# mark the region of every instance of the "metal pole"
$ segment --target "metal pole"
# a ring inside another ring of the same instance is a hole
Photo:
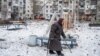
[[[48,39],[47,51],[47,52],[46,56],[48,56],[49,52],[49,48],[48,50],[50,44],[50,40]]]
[[[71,48],[69,48],[68,44],[67,46],[69,50],[71,54],[72,53]],[[66,40],[65,43],[67,44]]]

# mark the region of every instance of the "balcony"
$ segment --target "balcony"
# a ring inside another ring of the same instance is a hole
[[[91,5],[91,9],[96,9],[96,5]]]
[[[91,5],[96,5],[97,4],[97,0],[91,0]]]
[[[11,8],[8,8],[8,11],[11,12]]]
[[[91,14],[96,14],[97,13],[96,9],[91,9]]]
[[[79,12],[84,12],[84,9],[79,9]]]
[[[13,6],[21,6],[18,4],[13,4]]]

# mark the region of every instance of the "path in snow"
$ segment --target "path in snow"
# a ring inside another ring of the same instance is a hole
[[[33,22],[28,24],[28,28],[27,26],[28,29],[27,29],[22,26],[20,27],[24,28],[19,30],[13,31],[9,31],[5,29],[7,28],[0,28],[0,39],[5,39],[5,41],[0,41],[0,56],[46,56],[46,54],[47,52],[45,47],[29,47],[27,44],[27,40],[28,40],[30,35],[34,35],[43,36],[43,33],[44,35],[48,25],[48,22],[47,21],[43,21],[35,22],[36,21]],[[78,34],[79,36],[79,38],[77,38],[78,42],[77,40],[78,44],[78,47],[73,49],[72,50],[73,53],[69,53],[71,52],[67,49],[63,49],[63,54],[64,52],[65,56],[100,56],[100,28],[97,28],[93,27],[95,28],[91,27],[93,28],[88,27],[88,24],[86,23],[82,24],[79,24],[82,26],[78,27],[74,28],[75,29],[67,30],[69,31],[65,34],[72,34],[70,35]]]

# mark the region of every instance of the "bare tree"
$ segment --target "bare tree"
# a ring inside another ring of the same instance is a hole
[[[1,10],[2,15],[3,19],[6,19],[8,10],[7,9],[7,5],[5,4],[3,4]]]
[[[100,1],[98,1],[97,4],[97,19],[99,19],[100,17]]]
[[[1,11],[1,6],[2,0],[0,0],[0,13]]]
[[[41,8],[41,5],[39,4],[40,0],[33,0],[33,14],[37,15],[37,13],[38,15]]]

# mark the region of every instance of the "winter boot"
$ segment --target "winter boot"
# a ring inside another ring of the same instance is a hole
[[[57,55],[60,56],[64,56],[64,54],[59,54],[61,55]]]
[[[55,52],[51,50],[49,50],[50,55],[51,54],[55,54]]]

